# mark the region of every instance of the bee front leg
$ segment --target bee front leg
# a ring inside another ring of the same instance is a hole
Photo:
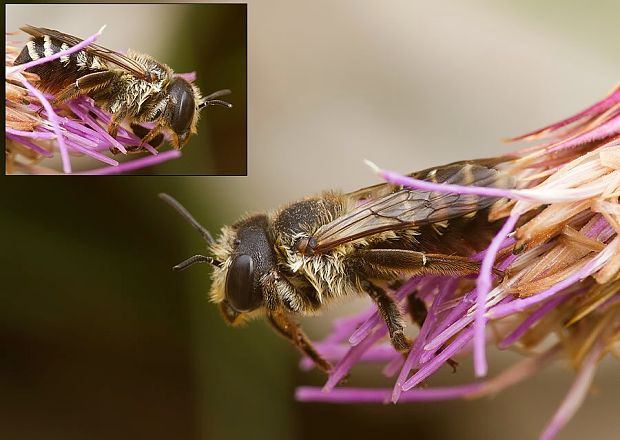
[[[145,144],[148,144],[154,139],[161,134],[162,128],[162,127],[158,125],[148,131],[142,138],[142,140],[140,144],[140,148],[143,148]],[[162,135],[162,139],[163,141],[163,137]]]
[[[285,312],[278,310],[269,311],[267,315],[270,323],[277,332],[288,339],[316,364],[315,365],[327,374],[332,370],[332,365],[327,361],[317,352],[312,343],[299,326],[288,317]]]
[[[161,145],[164,139],[163,133],[160,133],[153,137],[150,133],[151,131],[139,124],[131,123],[130,126],[134,134],[142,139],[146,138],[147,136],[151,136],[148,142],[153,148],[158,149]],[[133,152],[134,151],[141,151],[144,149],[143,146],[132,146],[127,149]]]
[[[147,131],[144,127],[139,126],[142,130],[146,130],[141,137],[142,139],[139,145],[135,146],[128,146],[126,150],[130,153],[139,153],[147,150],[144,147],[147,143],[157,150],[163,141],[163,135],[161,132],[161,127],[157,126],[152,129]],[[132,129],[136,135],[138,135],[134,127],[139,125],[131,124]],[[151,143],[152,140],[155,139],[155,141]]]
[[[411,341],[404,333],[404,320],[398,306],[392,297],[383,289],[366,280],[361,280],[360,284],[362,289],[371,297],[377,306],[382,317],[386,323],[392,344],[397,351],[404,353],[408,352],[411,346]]]

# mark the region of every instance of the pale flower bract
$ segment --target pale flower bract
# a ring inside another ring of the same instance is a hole
[[[490,220],[501,220],[503,225],[486,250],[471,258],[482,262],[477,279],[431,276],[413,277],[392,294],[407,312],[407,296],[413,294],[425,303],[429,312],[406,359],[386,341],[386,327],[374,306],[366,312],[337,320],[329,336],[317,344],[317,349],[336,364],[323,388],[301,387],[296,391],[298,400],[340,403],[386,402],[415,402],[478,397],[498,392],[529,377],[554,360],[567,359],[577,372],[575,383],[541,435],[542,439],[552,439],[576,411],[586,395],[599,362],[607,354],[619,355],[620,331],[620,158],[620,87],[616,87],[607,97],[583,111],[564,120],[511,141],[538,141],[533,146],[508,154],[500,168],[516,178],[519,188],[511,190],[439,184],[413,179],[368,163],[385,181],[417,189],[503,197],[491,210]],[[452,387],[419,387],[452,358],[473,352],[475,376],[484,377],[487,373],[486,348],[492,345],[505,349],[514,349],[531,355],[493,378]],[[397,376],[393,388],[369,389],[338,386],[353,366],[363,362],[383,363],[385,376]],[[300,365],[305,369],[313,367],[307,358]],[[493,273],[494,267],[504,272],[503,278]]]

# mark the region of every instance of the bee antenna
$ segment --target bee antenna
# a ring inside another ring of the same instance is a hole
[[[195,219],[183,205],[171,196],[165,193],[160,193],[159,197],[173,208],[186,220],[198,231],[209,245],[216,243],[212,236],[210,232]],[[199,261],[197,259],[194,263]],[[203,258],[209,258],[208,256]]]
[[[232,108],[233,106],[232,104],[226,101],[218,99],[217,98],[228,95],[232,93],[230,89],[223,89],[212,93],[209,95],[203,98],[202,102],[199,104],[198,108],[201,109],[207,106],[212,106],[216,105],[223,106],[228,108]]]
[[[201,109],[208,106],[213,106],[217,105],[229,108],[232,108],[233,106],[232,104],[226,101],[221,100],[217,99],[213,99],[215,100],[210,100],[206,101],[199,105],[199,109]]]
[[[195,255],[174,266],[173,269],[175,271],[181,271],[197,263],[207,262],[217,267],[222,267],[222,262],[213,258],[208,256],[199,255]]]
[[[233,92],[229,89],[222,89],[217,91],[210,94],[203,98],[206,101],[218,98],[224,96],[230,95]]]

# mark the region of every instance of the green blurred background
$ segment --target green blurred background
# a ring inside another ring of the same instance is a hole
[[[259,321],[240,329],[227,329],[207,298],[209,269],[203,265],[175,274],[169,268],[191,254],[205,251],[200,236],[156,196],[163,191],[174,195],[214,232],[247,211],[265,210],[326,188],[350,190],[378,181],[361,160],[367,158],[389,168],[407,172],[447,161],[498,154],[515,147],[502,145],[499,138],[525,132],[580,110],[605,94],[618,79],[620,64],[617,54],[619,3],[610,1],[585,4],[576,0],[543,2],[479,1],[368,1],[290,2],[267,0],[248,4],[249,140],[248,177],[134,177],[81,178],[3,177],[2,192],[7,203],[1,217],[3,282],[0,318],[0,439],[267,439],[416,438],[427,439],[536,438],[564,396],[574,375],[565,365],[554,366],[533,379],[490,400],[397,406],[300,404],[293,401],[294,386],[323,383],[321,374],[298,372],[296,351]],[[620,385],[616,360],[602,364],[595,381],[597,387],[560,439],[617,439],[615,423]],[[367,301],[355,300],[329,310],[324,317],[303,321],[314,338],[325,335],[331,318],[365,306]],[[392,384],[371,367],[354,369],[350,385],[383,386]],[[431,385],[473,381],[471,365],[465,360],[456,376],[443,370]],[[520,358],[517,354],[490,352],[492,375]],[[181,10],[165,17],[183,33],[189,17]],[[134,24],[148,29],[156,14],[146,19],[133,15]],[[138,41],[140,47],[170,39]]]
[[[169,66],[177,73],[195,72],[197,84],[204,97],[220,89],[231,89],[232,94],[222,98],[233,104],[233,108],[227,109],[219,106],[209,107],[202,111],[197,133],[182,150],[182,157],[130,173],[144,175],[247,175],[247,6],[243,4],[210,4],[198,5],[100,4],[86,5],[38,4],[34,5],[6,5],[6,27],[8,31],[17,31],[24,23],[58,30],[84,38],[91,35],[103,25],[108,25],[97,43],[114,50],[124,51],[130,48],[150,55]],[[72,158],[76,171],[103,167],[101,163],[87,157]],[[61,170],[59,158],[44,160],[41,164]],[[115,160],[136,160],[135,156],[115,155]],[[171,148],[167,143],[161,151]]]

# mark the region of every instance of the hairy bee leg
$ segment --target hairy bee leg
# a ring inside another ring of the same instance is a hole
[[[444,275],[466,275],[479,273],[480,263],[471,261],[464,257],[439,254],[427,254],[415,251],[394,249],[370,249],[372,250],[363,251],[359,254],[360,260],[363,262],[365,271],[370,275],[376,275],[380,277],[388,270],[411,274],[416,273]]]
[[[118,133],[118,127],[123,119],[124,119],[124,116],[122,117],[117,114],[114,114],[108,127],[108,134],[114,138],[116,138],[116,137]]]
[[[149,133],[149,130],[139,124],[131,123],[130,126],[132,130],[135,135],[142,139]],[[159,134],[150,140],[149,143],[153,148],[158,149],[163,142],[164,138],[163,133],[159,133]],[[128,151],[140,151],[144,149],[139,146],[132,146],[128,148]]]
[[[415,292],[407,296],[407,300],[409,312],[409,314],[413,322],[417,324],[421,328],[427,318],[428,312],[426,305],[421,299],[416,296],[416,292]],[[452,368],[455,373],[458,366],[458,362],[450,358],[446,361]]]
[[[292,321],[285,313],[278,311],[272,311],[267,314],[270,323],[276,331],[288,339],[315,363],[317,367],[326,373],[329,373],[332,369],[332,365],[327,361],[317,352],[312,343],[299,326],[299,325]]]
[[[86,75],[79,78],[74,82],[57,93],[52,102],[55,105],[81,95],[87,94],[95,90],[103,88],[109,84],[115,78],[115,73],[111,71],[104,71],[100,72],[97,72]]]
[[[421,327],[426,319],[428,313],[426,305],[421,299],[416,296],[418,292],[414,292],[407,296],[407,302],[408,306],[409,314],[411,318],[414,323]]]
[[[146,151],[145,145],[148,144],[153,148],[158,149],[161,145],[163,141],[163,134],[159,132],[154,133],[156,134],[151,135],[151,139],[147,139],[146,137],[142,138],[140,145],[130,146],[126,147],[128,153],[140,153]],[[151,142],[152,139],[155,139],[155,142]],[[149,131],[150,134],[153,130]]]
[[[405,353],[411,348],[411,341],[404,333],[404,321],[398,306],[390,295],[379,287],[366,280],[362,280],[360,284],[362,288],[373,300],[376,304],[382,317],[386,323],[392,344],[397,351]]]
[[[145,136],[142,137],[142,140],[140,144],[140,148],[143,148],[145,144],[149,144],[151,140],[152,140],[157,136],[161,134],[162,128],[162,127],[158,125],[148,131]]]

